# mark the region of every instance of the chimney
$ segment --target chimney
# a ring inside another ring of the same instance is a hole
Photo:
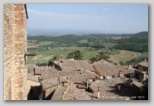
[[[144,61],[147,62],[146,58]]]
[[[133,67],[130,65],[129,64],[128,69],[131,69]]]
[[[100,98],[100,87],[98,87],[98,93],[97,97]]]

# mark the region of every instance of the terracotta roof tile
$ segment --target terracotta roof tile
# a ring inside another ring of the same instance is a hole
[[[90,100],[90,96],[89,95],[85,90],[76,88],[76,85],[72,84],[68,86],[65,91],[62,97],[62,100]]]
[[[63,60],[59,61],[54,61],[54,63],[58,65],[62,70],[63,71],[70,71],[81,70],[85,70],[94,71],[94,70],[93,66],[89,63],[87,62],[89,61],[83,60]]]
[[[58,86],[53,95],[51,99],[52,100],[62,100],[62,96],[66,88],[67,87]]]
[[[56,78],[50,78],[40,81],[44,91],[46,89],[52,87],[53,87],[59,84],[59,80],[56,76]]]
[[[50,78],[54,78],[59,76],[57,70],[52,67],[45,67],[42,72],[41,76],[40,77],[41,80]]]
[[[38,77],[35,76],[30,73],[27,74],[27,79],[32,81],[39,82]]]

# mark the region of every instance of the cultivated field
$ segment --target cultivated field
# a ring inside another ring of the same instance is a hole
[[[45,63],[49,61],[51,59],[52,59],[53,56],[57,56],[59,57],[66,58],[68,54],[76,50],[80,50],[81,54],[82,52],[83,58],[84,59],[88,59],[88,60],[93,57],[97,55],[97,51],[93,48],[85,47],[55,47],[57,48],[53,48],[49,50],[41,50],[37,51],[37,55],[35,56],[28,57],[28,63],[41,63],[45,62]]]
[[[147,47],[148,37],[140,36],[140,38],[134,36],[138,36],[139,35],[134,35],[130,37],[130,35],[127,39],[119,40],[113,40],[111,35],[110,34],[109,39],[105,39],[104,35],[99,35],[95,34],[93,35],[77,36],[73,35],[57,36],[41,36],[29,37],[28,40],[28,44],[33,43],[37,44],[36,55],[37,56],[28,56],[28,64],[46,63],[55,56],[60,57],[64,59],[68,56],[68,54],[77,50],[79,50],[80,51],[82,55],[82,59],[84,59],[88,60],[93,59],[99,57],[98,54],[98,50],[99,52],[101,51],[105,53],[109,56],[109,59],[108,60],[114,63],[118,63],[120,62],[125,63],[131,61],[137,63],[137,61],[144,61],[142,60],[148,57]],[[118,36],[113,35],[116,37]],[[97,61],[99,60],[94,60]]]
[[[132,59],[137,57],[141,55],[142,54],[138,52],[134,52],[125,50],[119,50],[119,54],[111,55],[110,54],[110,59],[108,59],[114,63],[121,62],[126,62],[132,60]]]

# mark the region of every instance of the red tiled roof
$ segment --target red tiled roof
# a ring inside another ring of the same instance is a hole
[[[124,67],[116,65],[113,64],[105,61],[100,61],[102,62],[97,62],[93,63],[93,66],[96,71],[96,73],[97,73],[102,76],[107,76],[118,75],[119,71],[121,71],[125,74],[128,73],[128,69],[127,69]]]
[[[47,89],[51,87],[57,86],[59,84],[59,80],[56,76],[56,78],[51,78],[45,79],[41,81],[40,81],[43,88],[43,90]]]
[[[66,88],[67,87],[58,86],[53,95],[51,99],[52,100],[62,100],[62,97],[64,92]]]
[[[36,81],[34,82],[39,82],[38,77],[35,76],[30,73],[28,73],[27,76],[27,80]]]
[[[81,70],[85,70],[94,71],[94,69],[90,63],[87,62],[89,61],[81,60],[62,60],[60,61],[54,61],[54,63],[58,65],[62,70],[63,71],[70,71]]]
[[[76,85],[72,84],[68,86],[67,87],[62,97],[62,100],[90,100],[90,96],[89,95],[85,90],[76,88]]]
[[[54,78],[59,76],[58,72],[57,71],[57,70],[52,67],[45,67],[42,72],[41,76],[40,77],[41,81],[43,79]]]

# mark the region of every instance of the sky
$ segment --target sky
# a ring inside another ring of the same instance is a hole
[[[93,31],[105,33],[135,33],[143,31],[148,31],[148,4],[27,4],[28,16],[28,28],[39,29],[65,29],[82,30]]]

